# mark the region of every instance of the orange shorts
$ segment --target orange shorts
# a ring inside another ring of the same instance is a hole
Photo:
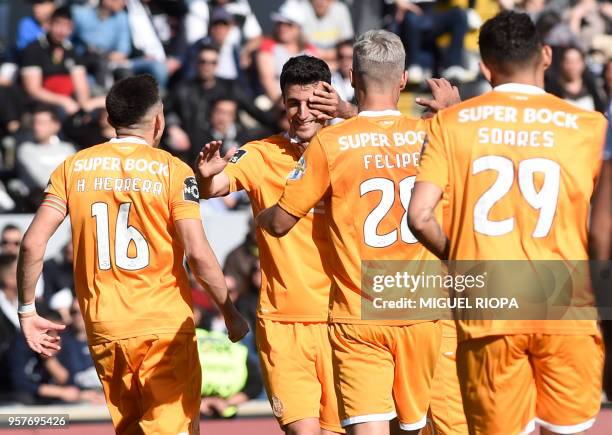
[[[525,334],[493,336],[459,342],[457,354],[457,364],[463,399],[470,433],[477,434],[503,433],[508,434],[527,433],[534,430],[535,421],[555,433],[573,433],[585,431],[592,426],[600,407],[603,364],[603,348],[601,338],[597,335],[557,335],[534,333]]]
[[[426,425],[426,415],[430,401],[430,388],[439,351],[441,335],[440,322],[424,322],[407,326],[384,326],[380,325],[335,323],[330,326],[330,339],[333,351],[336,381],[341,397],[341,405],[340,414],[343,427],[361,423],[392,420],[397,416],[402,430],[418,430]]]
[[[199,416],[201,381],[201,372],[195,335],[187,334],[157,334],[124,339],[90,346],[91,355],[103,386],[104,392],[115,430],[117,434],[167,433],[180,434],[199,434]]]
[[[326,323],[316,323],[282,322],[259,318],[257,324],[257,344],[265,386],[276,418],[283,427],[291,423],[307,418],[319,418],[321,428],[335,432],[344,432],[340,425],[337,399],[334,388],[332,357]]]
[[[464,412],[456,366],[456,359],[457,337],[454,321],[444,320],[440,321],[442,328],[442,340],[432,383],[430,408],[427,427],[422,431],[422,435],[464,435],[468,434],[467,422]]]

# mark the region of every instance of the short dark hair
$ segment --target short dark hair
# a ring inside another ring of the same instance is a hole
[[[21,232],[21,228],[15,224],[9,223],[8,222],[0,231],[0,235],[6,233],[4,232],[10,231],[17,230]]]
[[[132,126],[138,123],[154,105],[160,102],[160,97],[158,84],[154,78],[148,74],[143,74],[130,77],[117,81],[111,88],[106,98],[106,107],[108,114],[108,121],[115,128]]]
[[[488,66],[499,70],[504,73],[510,73],[521,67],[531,64],[540,58],[542,45],[541,37],[528,14],[509,11],[504,11],[484,23],[480,30],[479,47],[482,60]]]
[[[331,72],[325,61],[313,56],[301,55],[289,59],[283,66],[280,78],[280,84],[282,93],[284,94],[286,87],[292,85],[307,85],[317,83],[321,81],[331,84]]]
[[[60,122],[60,118],[57,111],[55,107],[51,105],[43,103],[38,103],[32,108],[31,113],[33,115],[41,113],[49,113],[54,121],[59,122]]]
[[[72,21],[72,16],[70,8],[66,6],[63,6],[58,8],[52,13],[51,17],[51,21],[58,19],[66,19]]]
[[[220,51],[218,46],[212,43],[208,42],[204,43],[203,43],[198,46],[197,50],[198,56],[203,51],[212,51],[218,54],[219,54],[219,50]]]

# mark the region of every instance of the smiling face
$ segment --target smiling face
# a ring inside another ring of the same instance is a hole
[[[324,89],[320,82],[316,84],[300,85],[299,84],[287,85],[284,91],[284,102],[286,109],[287,118],[289,125],[289,136],[296,137],[304,142],[309,142],[314,136],[323,126],[323,122],[318,120],[312,112],[308,105],[308,100],[313,94],[316,89]]]

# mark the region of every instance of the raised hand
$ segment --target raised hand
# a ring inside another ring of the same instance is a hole
[[[335,89],[329,84],[325,82],[321,82],[323,89],[317,89],[313,92],[313,96],[309,98],[308,106],[315,117],[319,120],[327,121],[336,118],[346,119],[356,115],[357,113],[356,108],[351,104],[342,100]]]
[[[222,145],[222,141],[212,141],[205,145],[200,152],[196,163],[197,175],[205,179],[210,178],[222,172],[236,151],[236,147],[232,147],[226,154],[225,156],[221,156],[220,149]]]
[[[434,78],[426,80],[432,92],[433,99],[421,98],[416,98],[416,103],[424,107],[428,108],[430,112],[435,113],[443,109],[462,102],[457,87],[452,85],[447,79],[432,79]]]
[[[55,355],[60,349],[60,337],[56,334],[65,329],[65,325],[60,325],[43,318],[37,314],[27,316],[20,316],[21,330],[29,347],[35,352],[44,356],[49,357]]]

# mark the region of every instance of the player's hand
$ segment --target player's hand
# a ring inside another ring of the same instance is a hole
[[[436,113],[440,110],[462,102],[457,87],[452,85],[448,80],[441,78],[443,79],[428,79],[427,81],[432,93],[433,99],[421,98],[416,98],[416,103],[428,109],[432,113]]]
[[[237,342],[241,340],[249,331],[249,327],[248,323],[244,317],[240,313],[236,311],[230,318],[226,318],[225,322],[228,333],[229,339],[233,342]]]
[[[44,356],[50,357],[56,354],[60,349],[60,337],[56,334],[65,329],[65,325],[60,325],[43,318],[37,314],[27,316],[20,316],[21,330],[29,347],[35,352]]]
[[[215,176],[223,171],[236,151],[236,147],[232,147],[226,154],[225,156],[221,156],[220,149],[222,145],[222,141],[211,141],[204,146],[200,152],[196,163],[197,173],[200,176],[205,179]]]
[[[336,90],[329,83],[321,82],[324,89],[316,89],[313,94],[313,96],[309,98],[308,105],[313,115],[320,121],[325,121],[337,118],[347,119],[355,115],[356,113],[353,105],[341,99]]]

